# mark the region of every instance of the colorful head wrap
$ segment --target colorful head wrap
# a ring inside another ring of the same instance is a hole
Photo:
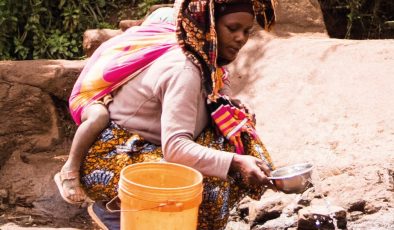
[[[256,20],[263,29],[269,30],[275,21],[274,0],[189,0],[185,0],[181,2],[178,1],[174,4],[179,7],[179,11],[177,19],[177,40],[179,44],[183,49],[185,53],[195,64],[199,66],[203,75],[204,86],[210,94],[209,99],[216,102],[221,85],[222,86],[220,72],[216,63],[217,59],[217,40],[215,26],[215,17],[214,19],[215,6],[237,4],[244,3],[253,5],[253,9]]]
[[[215,7],[214,16],[216,20],[222,16],[233,13],[240,12],[246,12],[252,14],[250,15],[254,15],[253,4],[252,6],[251,2],[247,3],[243,2],[228,4],[219,4],[215,3]]]
[[[215,10],[218,11],[216,15],[218,17],[220,13],[225,14],[243,11],[243,12],[251,10],[247,5],[251,3],[255,18],[262,28],[269,30],[275,21],[274,0],[185,0],[174,5],[179,8],[177,20],[176,36],[178,43],[188,58],[192,60],[196,65],[200,67],[205,88],[209,94],[207,101],[208,108],[213,121],[217,128],[235,147],[238,154],[243,154],[244,150],[242,138],[243,133],[256,140],[260,139],[254,129],[254,123],[252,117],[243,110],[236,107],[231,102],[226,96],[220,94],[219,91],[223,85],[222,81],[225,73],[221,67],[217,66],[217,36],[215,28]]]

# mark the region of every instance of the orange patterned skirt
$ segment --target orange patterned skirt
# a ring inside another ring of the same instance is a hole
[[[81,182],[89,197],[94,200],[110,200],[117,195],[118,183],[120,176],[120,172],[125,166],[136,163],[145,162],[156,162],[162,160],[163,157],[161,147],[150,143],[146,141],[137,134],[131,133],[111,122],[109,126],[104,130],[90,149],[83,162],[81,168]],[[240,174],[229,176],[227,180],[223,180],[216,177],[204,177],[203,183],[204,187],[202,204],[199,209],[199,218],[198,229],[223,229],[227,222],[230,211],[237,202],[247,195],[258,200],[265,190],[262,186],[251,187],[243,183]],[[197,138],[196,142],[202,145],[211,148],[230,152],[234,152],[234,148],[224,137],[219,135],[211,127],[207,127]],[[244,134],[243,139],[245,150],[245,154],[254,156],[263,159],[272,170],[273,167],[271,159],[263,144],[252,139]]]

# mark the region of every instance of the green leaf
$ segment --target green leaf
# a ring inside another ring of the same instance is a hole
[[[64,4],[65,4],[66,0],[60,0],[58,7],[58,9],[59,9],[63,8]]]
[[[100,8],[103,8],[106,4],[105,0],[98,0],[97,3]]]

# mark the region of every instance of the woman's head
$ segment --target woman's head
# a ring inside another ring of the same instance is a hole
[[[250,33],[252,29],[254,20],[254,14],[253,7],[251,1],[247,1],[249,2],[244,2],[228,4],[215,4],[215,26],[217,37],[217,42],[218,46],[217,51],[218,55],[217,64],[220,65],[224,65],[229,63],[233,61],[237,56],[240,49],[245,45],[249,38]]]
[[[218,66],[224,65],[229,63],[235,59],[240,48],[244,46],[249,37],[250,28],[252,28],[254,17],[264,29],[268,30],[275,20],[273,0],[177,0],[175,5],[179,7],[177,19],[177,39],[180,46],[191,60],[200,67],[206,89],[214,98],[218,91],[221,85],[221,76],[219,76]]]

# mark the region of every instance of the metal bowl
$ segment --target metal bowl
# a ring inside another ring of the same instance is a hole
[[[312,164],[306,163],[298,164],[279,168],[271,172],[271,177],[269,177],[273,182],[277,189],[285,193],[301,193],[305,191],[311,184]]]

